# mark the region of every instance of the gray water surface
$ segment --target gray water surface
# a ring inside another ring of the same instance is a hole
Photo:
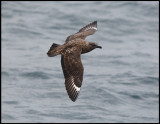
[[[2,69],[1,73],[2,77],[2,122],[39,122],[43,123],[48,122],[117,122],[149,122],[151,123],[159,121],[159,62],[158,60],[159,56],[158,52],[159,40],[159,2],[110,2],[81,2],[50,2],[19,2],[2,2],[2,38],[1,42],[2,46]],[[72,102],[69,98],[65,89],[63,73],[61,67],[60,56],[49,58],[46,54],[53,42],[54,43],[63,44],[68,36],[78,31],[79,29],[97,19],[98,24],[98,30],[94,35],[87,37],[87,41],[97,42],[103,49],[96,49],[91,52],[81,56],[84,69],[84,76],[80,94],[76,102]]]

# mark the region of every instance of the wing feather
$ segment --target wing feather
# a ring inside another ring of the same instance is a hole
[[[96,33],[97,29],[97,21],[95,21],[91,23],[80,29],[79,32],[78,32],[67,37],[66,42],[68,42],[77,38],[80,38],[84,40],[87,36],[94,34],[95,31]]]
[[[83,74],[84,69],[83,67],[80,56],[81,54],[81,50],[77,48],[76,49],[72,47],[73,48],[67,48],[69,49],[65,50],[65,52],[61,57],[61,63],[63,72],[65,79],[65,86],[68,94],[71,100],[74,101],[76,100],[80,92],[81,84],[82,86]]]

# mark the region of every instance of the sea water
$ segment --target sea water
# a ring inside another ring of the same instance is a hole
[[[140,2],[136,1],[130,2],[125,1],[121,2],[106,1],[89,1],[85,2],[79,1],[62,2],[50,1],[31,2],[23,1],[14,2],[10,1],[6,2],[2,1],[2,21],[1,26],[2,36],[1,41],[2,49],[1,60],[2,64],[1,77],[2,108],[1,117],[3,123],[12,122],[16,123],[23,122],[34,122],[38,123],[53,122],[109,122],[117,122],[121,123],[138,122],[149,122],[151,123],[159,121],[159,50],[159,2]],[[52,43],[63,44],[68,36],[77,32],[79,29],[97,19],[98,24],[98,31],[93,35],[86,38],[87,41],[95,42],[103,48],[101,49],[96,49],[87,54],[83,54],[81,57],[84,68],[84,72],[83,81],[80,93],[76,102],[72,102],[69,98],[65,88],[64,82],[65,82],[61,66],[61,59],[60,55],[52,58],[47,56],[47,52],[52,44]]]

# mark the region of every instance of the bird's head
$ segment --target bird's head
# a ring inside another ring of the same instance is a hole
[[[102,47],[98,45],[96,44],[98,43],[90,42],[89,41],[89,45],[92,50],[96,48],[100,48],[101,50]]]

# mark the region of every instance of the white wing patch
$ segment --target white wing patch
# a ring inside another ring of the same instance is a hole
[[[86,31],[92,29],[98,30],[97,29],[96,27],[88,27],[84,30]]]
[[[93,29],[97,30],[97,28],[95,27],[88,27],[88,29]]]
[[[80,88],[75,85],[74,82],[74,78],[72,76],[71,79],[72,85],[76,90],[78,93],[80,90]]]

